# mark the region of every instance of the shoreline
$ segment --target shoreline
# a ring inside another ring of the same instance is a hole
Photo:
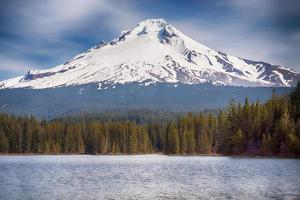
[[[124,154],[120,153],[112,154],[83,154],[85,153],[79,154],[66,154],[62,153],[58,154],[53,154],[33,153],[0,153],[0,156],[27,156],[80,156],[84,155],[89,156],[136,156],[155,155],[165,156],[176,157],[221,157],[240,158],[268,158],[287,159],[300,159],[300,157],[293,156],[289,156],[269,155],[236,155],[216,154],[172,154],[154,153],[142,154],[144,153],[128,154],[129,153]]]

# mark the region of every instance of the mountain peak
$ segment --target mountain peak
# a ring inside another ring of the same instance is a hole
[[[146,19],[130,30],[123,31],[119,37],[109,42],[102,42],[87,51],[60,65],[50,69],[29,71],[26,75],[5,81],[0,82],[0,88],[18,88],[22,87],[39,88],[46,88],[85,84],[89,83],[98,84],[100,88],[105,88],[109,85],[126,84],[135,82],[146,85],[153,83],[175,83],[190,84],[211,83],[216,85],[241,86],[264,86],[268,87],[272,86],[282,86],[286,87],[295,86],[300,79],[300,75],[286,68],[273,65],[263,62],[256,62],[236,57],[217,51],[211,49],[193,40],[162,19]]]
[[[167,24],[166,20],[162,18],[159,18],[155,19],[146,19],[140,22],[139,24],[146,24],[144,23],[152,24],[156,24],[163,25]]]
[[[166,20],[162,19],[147,19],[142,21],[131,31],[133,32],[137,35],[141,35],[149,33],[158,33],[163,30],[166,29],[170,30],[171,29],[175,29],[174,27],[166,22]]]

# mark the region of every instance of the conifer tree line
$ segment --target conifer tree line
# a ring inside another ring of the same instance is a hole
[[[115,121],[102,121],[90,119],[68,120],[62,119],[50,121],[38,120],[33,117],[18,117],[6,114],[0,114],[0,153],[33,153],[58,154],[62,153],[71,154],[114,154],[123,153],[127,154],[146,153],[185,154],[215,154],[238,155],[267,155],[300,156],[300,83],[297,87],[290,95],[278,96],[274,92],[270,99],[264,103],[256,102],[251,104],[247,98],[243,104],[231,102],[227,108],[216,114],[212,113],[189,113],[169,122],[161,122],[157,121],[142,123],[127,120]]]

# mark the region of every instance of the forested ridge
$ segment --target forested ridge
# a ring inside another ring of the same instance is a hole
[[[231,101],[227,108],[216,113],[188,113],[169,120],[154,120],[160,116],[143,117],[143,113],[139,113],[140,117],[136,116],[133,121],[128,118],[122,118],[118,120],[100,120],[95,117],[86,117],[64,118],[50,121],[38,120],[33,117],[18,117],[6,114],[0,114],[0,153],[31,153],[58,154],[62,153],[71,154],[78,153],[95,154],[113,154],[122,153],[126,154],[147,153],[186,154],[215,154],[238,155],[268,155],[291,156],[300,156],[300,83],[291,95],[277,96],[275,92],[267,102],[263,103],[258,102],[250,103],[247,98],[242,105]]]

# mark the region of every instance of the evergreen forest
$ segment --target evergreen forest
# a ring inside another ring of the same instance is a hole
[[[115,117],[119,115],[112,112],[104,120],[92,115],[68,117],[52,120],[40,120],[32,116],[15,116],[4,113],[0,114],[0,153],[27,153],[50,154],[140,154],[153,153],[176,154],[211,154],[234,155],[255,155],[278,156],[300,156],[300,83],[291,94],[279,96],[274,92],[271,98],[264,103],[256,102],[249,102],[247,97],[243,104],[231,101],[227,107],[219,111],[177,114],[166,113],[165,118],[163,113],[152,114],[140,112],[133,117]]]

